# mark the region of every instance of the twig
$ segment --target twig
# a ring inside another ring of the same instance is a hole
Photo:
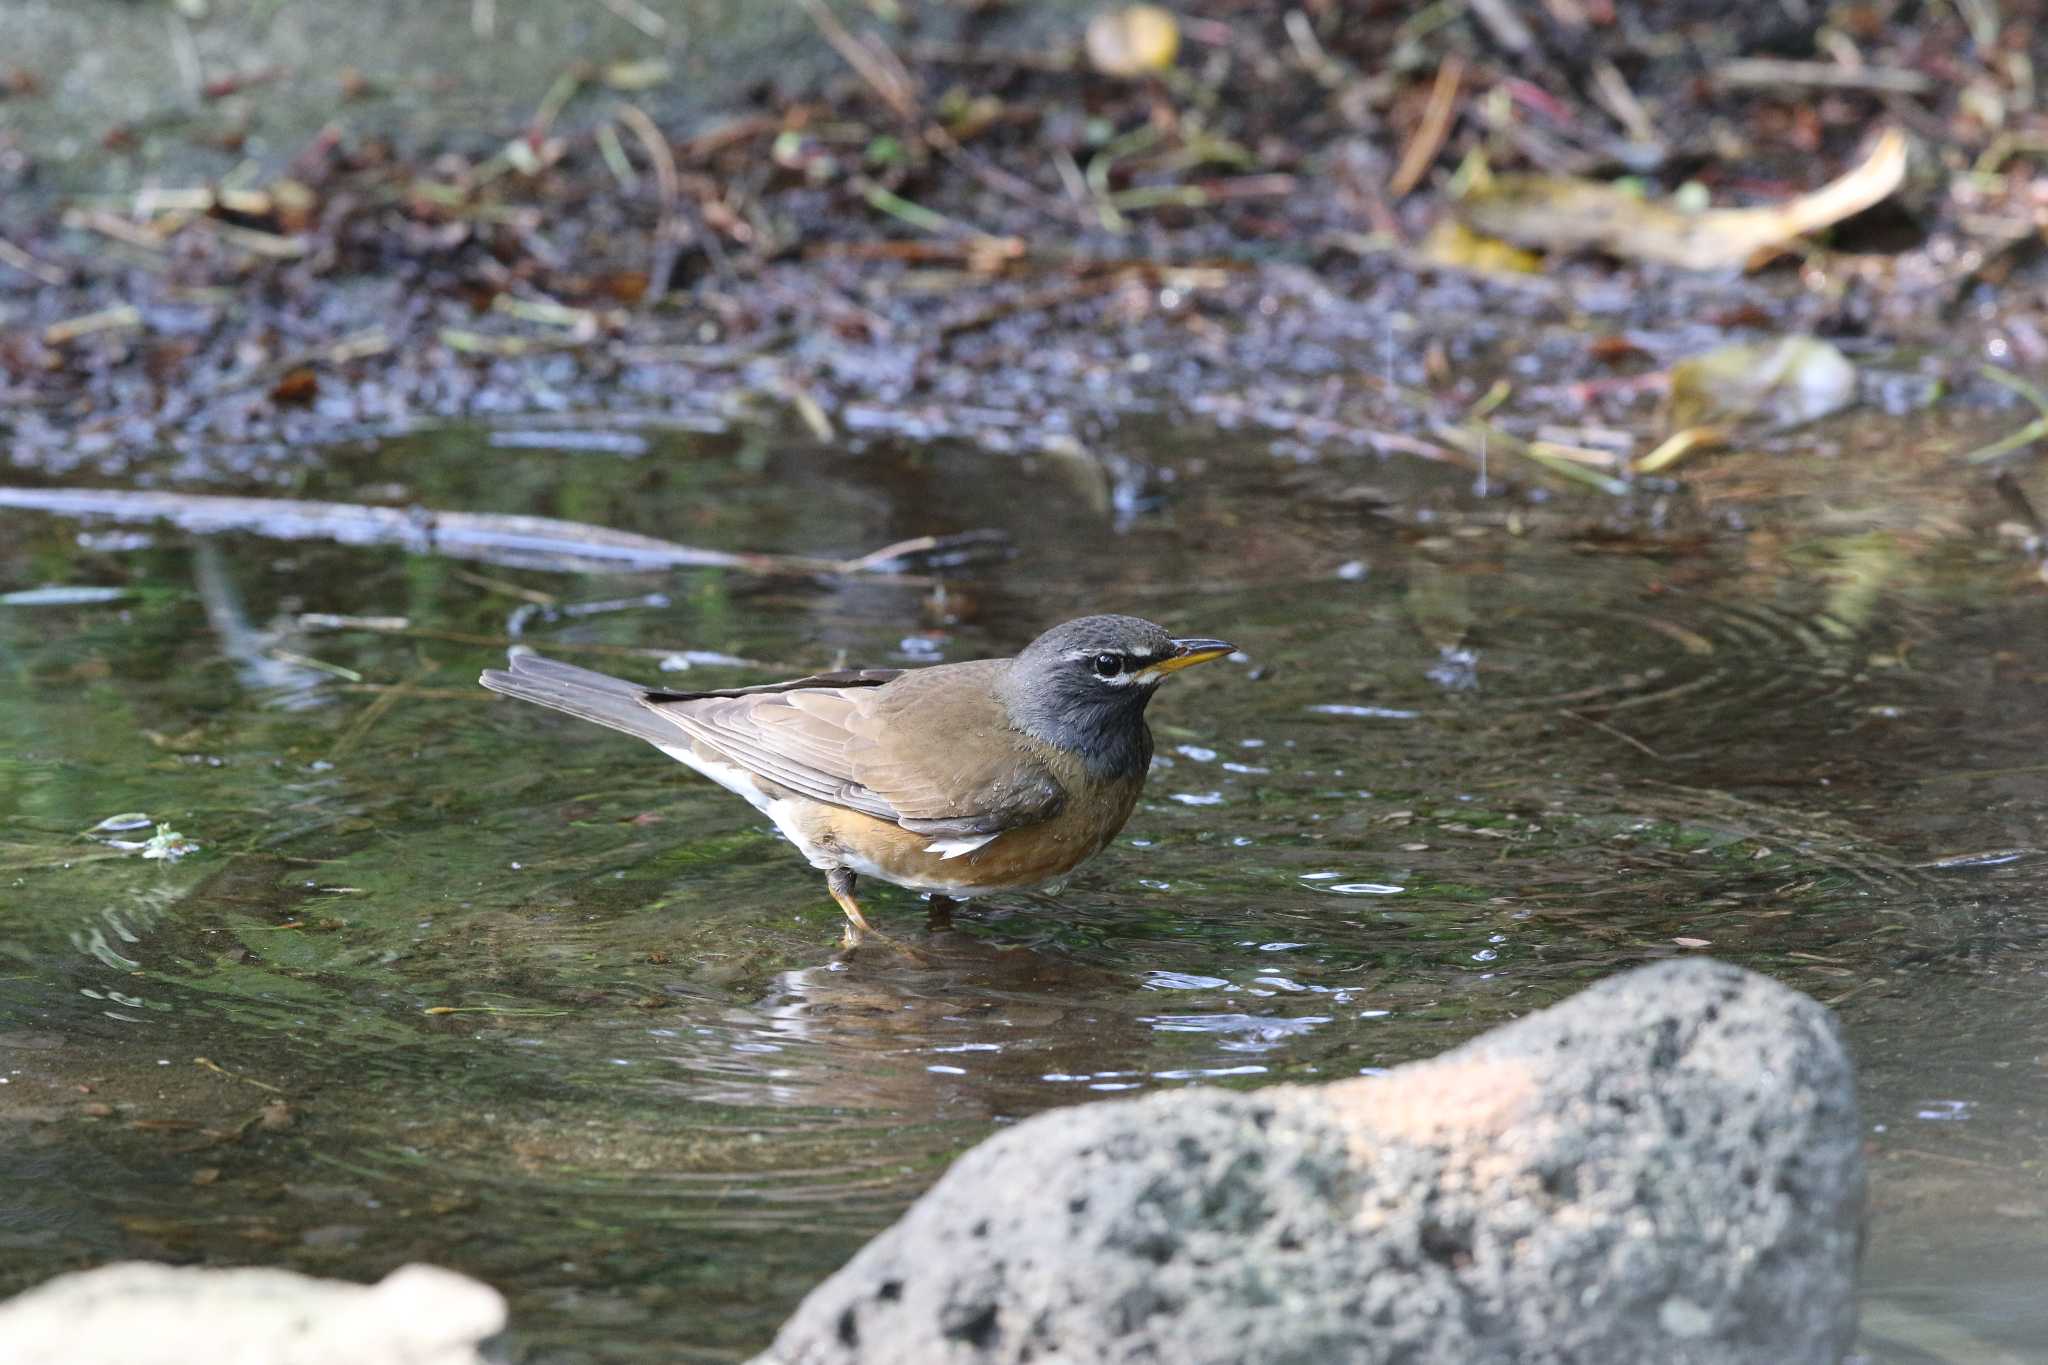
[[[1316,36],[1313,25],[1305,11],[1299,8],[1290,8],[1283,19],[1283,27],[1299,61],[1320,83],[1332,89],[1343,86],[1346,76],[1345,68],[1332,58]]]
[[[1654,146],[1661,143],[1654,123],[1614,63],[1603,57],[1592,64],[1593,91],[1607,110],[1637,143]]]
[[[941,42],[918,42],[910,45],[909,52],[915,60],[934,64],[1007,67],[1023,70],[1062,74],[1075,70],[1078,64],[1075,52],[1070,48],[1039,52],[976,48]]]
[[[650,116],[632,102],[620,102],[615,114],[634,134],[648,156],[654,170],[661,217],[654,238],[647,284],[641,296],[642,307],[648,307],[667,294],[679,252],[690,231],[680,212],[680,184],[672,149]],[[722,262],[707,230],[703,235],[707,242],[706,252]]]
[[[266,658],[327,674],[348,683],[361,683],[364,677],[356,671],[319,659],[281,648],[272,648],[263,652]]]
[[[563,328],[582,337],[595,334],[599,319],[593,310],[565,305],[550,299],[525,298],[509,293],[499,293],[492,301],[491,310],[524,321]]]
[[[2027,400],[2041,413],[2031,422],[2005,437],[1970,452],[1964,458],[1969,465],[1987,463],[2037,440],[2048,438],[2048,394],[2022,376],[1995,366],[1979,366],[1983,375]]]
[[[780,131],[785,124],[782,117],[770,115],[737,118],[701,133],[685,142],[676,151],[679,162],[692,163],[705,159],[728,147],[761,135]]]
[[[66,282],[67,276],[62,270],[38,260],[27,251],[4,238],[0,238],[0,264],[5,264],[49,286],[59,286]]]
[[[885,60],[875,49],[862,42],[846,29],[820,0],[798,0],[801,6],[828,43],[905,123],[921,123],[920,111],[914,82],[893,56]]]
[[[1454,53],[1445,57],[1439,66],[1422,118],[1408,144],[1389,186],[1389,196],[1397,201],[1416,186],[1441,148],[1452,122],[1456,99],[1464,70],[1463,60]]]
[[[1833,63],[1744,57],[1724,63],[1713,73],[1716,83],[1733,88],[1782,88],[1786,86],[1863,91],[1911,96],[1931,94],[1936,88],[1935,81],[1921,73],[1898,67],[1849,67]]]
[[[1622,496],[1631,490],[1627,481],[1603,474],[1582,464],[1560,458],[1487,422],[1472,422],[1462,426],[1438,425],[1435,435],[1469,454],[1476,454],[1488,440],[1507,453],[1529,460],[1562,477],[1588,485],[1613,496]]]
[[[585,343],[575,336],[543,337],[493,335],[463,328],[443,327],[437,333],[437,339],[450,349],[463,354],[518,357],[541,352],[574,348]]]
[[[288,1093],[280,1087],[237,1073],[230,1071],[205,1057],[194,1057],[193,1063],[218,1074],[273,1093],[282,1095]]]
[[[907,127],[918,130],[924,142],[991,189],[1063,222],[1072,216],[1056,212],[1059,201],[1051,199],[1030,182],[968,151],[944,128],[924,117],[917,83],[892,52],[860,41],[837,20],[820,0],[798,0],[824,38]]]
[[[43,340],[50,345],[61,345],[85,336],[100,332],[138,328],[142,325],[142,316],[134,305],[123,304],[52,323],[44,329]]]
[[[593,525],[545,517],[390,508],[341,503],[122,490],[0,487],[0,507],[123,521],[165,521],[198,535],[237,531],[286,540],[326,540],[355,545],[395,544],[412,552],[512,566],[567,571],[594,564],[625,571],[651,571],[687,567],[713,567],[760,574],[836,574],[871,571],[873,555],[850,561],[817,557],[711,550]],[[942,538],[934,544],[942,550],[985,542],[991,533],[972,532]]]
[[[465,582],[545,607],[554,607],[560,600],[557,595],[534,589],[499,578],[464,570],[453,570],[451,576]]]
[[[669,26],[664,18],[636,0],[600,0],[601,4],[614,15],[638,29],[649,38],[660,40],[666,37]]]
[[[1631,746],[1654,760],[1661,762],[1665,761],[1663,756],[1640,740],[1603,721],[1568,709],[1561,709],[1558,713],[1597,729]]]
[[[918,230],[938,234],[955,234],[967,236],[986,236],[978,231],[901,196],[865,176],[854,176],[849,183],[869,206]]]
[[[70,209],[63,214],[62,222],[67,227],[92,231],[132,246],[154,252],[165,251],[165,235],[148,227],[135,223],[102,209]]]
[[[596,74],[596,69],[590,62],[580,60],[571,63],[558,75],[545,92],[529,123],[527,136],[531,143],[537,145],[551,130],[560,113],[576,95]]]
[[[330,752],[332,757],[339,758],[347,753],[391,710],[409,695],[417,691],[418,684],[437,670],[439,665],[430,660],[422,660],[421,666],[412,676],[378,694],[357,719],[336,741]]]
[[[779,379],[782,392],[813,437],[821,444],[830,444],[836,440],[836,430],[824,407],[802,382],[786,372]]]
[[[379,355],[391,349],[393,343],[381,327],[373,327],[340,338],[315,350],[294,354],[242,375],[231,377],[213,392],[222,393],[268,384],[296,370],[322,364],[339,365]]]
[[[607,120],[597,128],[595,135],[601,158],[623,191],[630,196],[638,192],[639,178],[626,157],[614,121]]]
[[[1265,173],[1193,184],[1141,186],[1105,195],[1104,203],[1120,212],[1171,206],[1190,208],[1205,208],[1221,202],[1262,197],[1283,197],[1293,194],[1297,186],[1296,177],[1282,173]]]
[[[1516,7],[1507,0],[1468,0],[1469,7],[1496,41],[1518,56],[1528,53],[1535,45],[1535,37],[1516,11]]]
[[[197,215],[188,220],[191,225],[213,234],[225,241],[257,255],[280,260],[298,259],[308,255],[310,248],[305,238],[277,234],[226,222],[206,215]]]
[[[404,682],[395,684],[359,683],[337,683],[330,691],[351,694],[364,694],[391,699],[391,704],[404,699],[461,701],[494,700],[494,694],[480,688],[423,688]],[[336,753],[342,752],[337,746]]]

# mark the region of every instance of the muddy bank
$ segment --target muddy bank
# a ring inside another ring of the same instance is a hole
[[[1674,4],[1620,21],[1594,5],[1577,24],[1518,33],[1489,5],[1429,27],[1397,16],[1227,6],[1182,15],[1175,63],[1147,74],[1105,75],[1082,54],[1080,19],[1053,5],[965,17],[911,5],[897,25],[792,8],[760,35],[695,34],[688,61],[732,50],[735,74],[776,53],[775,79],[722,97],[658,53],[626,68],[565,56],[523,119],[491,105],[446,135],[346,118],[229,174],[103,197],[57,194],[40,133],[17,134],[0,294],[0,438],[19,471],[118,481],[168,447],[175,477],[246,483],[282,478],[308,444],[464,419],[604,412],[698,429],[769,420],[830,440],[948,436],[1100,466],[1112,498],[1142,499],[1145,473],[1118,456],[1117,424],[1136,413],[1262,429],[1303,457],[1366,451],[1454,463],[1494,489],[1664,488],[1630,477],[1673,431],[1667,391],[1675,364],[1728,343],[1817,334],[1860,365],[1855,396],[1893,415],[1935,405],[1986,413],[1955,454],[2023,425],[2033,408],[1979,365],[2024,369],[2048,357],[2028,223],[2033,167],[2013,64],[2026,27],[1975,35],[1944,10],[1841,35],[1813,24],[1729,28]],[[1589,250],[1580,187],[1626,183],[1679,205],[1796,206],[1860,164],[1881,124],[1911,149],[1876,205],[1826,230],[1704,273],[1657,263],[1655,216]],[[46,114],[64,92],[26,73],[0,108]],[[1550,176],[1475,200],[1473,169]],[[1448,235],[1460,217],[1518,239]],[[1518,459],[1530,440],[1565,450],[1560,459]],[[1746,432],[1734,447],[1771,449],[1769,434]]]

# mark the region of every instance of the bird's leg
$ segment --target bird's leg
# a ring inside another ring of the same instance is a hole
[[[834,867],[827,871],[827,884],[829,892],[844,912],[848,922],[845,938],[848,947],[859,941],[862,934],[876,932],[868,922],[853,894],[856,874],[844,867]]]
[[[873,927],[866,919],[853,894],[855,874],[845,867],[834,867],[827,872],[828,889],[845,914],[847,923],[841,942],[842,948],[850,950],[857,947],[869,936],[917,962],[929,964],[931,958]]]
[[[960,903],[952,898],[934,892],[928,899],[928,932],[939,932],[953,927],[952,912]]]

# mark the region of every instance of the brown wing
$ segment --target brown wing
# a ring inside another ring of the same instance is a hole
[[[769,694],[803,689],[877,687],[894,680],[905,671],[898,669],[860,669],[813,675],[784,681],[734,688],[691,692],[648,690],[644,695],[648,702],[670,702]]]
[[[681,698],[652,694],[642,703],[712,752],[793,792],[899,823],[914,832],[944,837],[989,834],[1052,817],[1066,797],[1054,774],[1009,726],[994,686],[1007,661],[980,661],[905,672],[884,686],[801,686]]]

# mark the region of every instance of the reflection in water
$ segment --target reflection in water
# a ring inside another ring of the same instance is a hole
[[[218,643],[220,657],[232,663],[242,686],[252,694],[266,695],[270,703],[292,709],[318,705],[324,700],[315,689],[330,679],[327,673],[282,649],[289,632],[283,624],[260,630],[250,624],[241,599],[232,582],[219,544],[207,538],[195,542],[192,553],[195,587]]]
[[[1137,1049],[1140,1020],[1110,1014],[1094,1003],[1126,993],[1127,976],[1014,944],[1003,946],[953,929],[915,938],[913,955],[883,943],[863,943],[825,964],[781,973],[760,1008],[779,1039],[810,1044],[825,1061],[809,1076],[785,1072],[791,1099],[856,1108],[919,1113],[939,1104],[958,1117],[964,1104],[976,1116],[1012,1115],[1038,1108],[1042,1078],[1095,1064],[1092,1059]]]
[[[0,1290],[66,1265],[136,1254],[271,1264],[363,1278],[424,1258],[484,1276],[514,1300],[513,1359],[723,1359],[759,1346],[790,1304],[990,1129],[1048,1107],[1187,1084],[1257,1085],[1368,1073],[1431,1054],[1625,965],[1705,951],[1769,971],[1841,1009],[1861,1064],[1876,1167],[1869,1272],[1876,1343],[1899,1359],[1983,1359],[2044,1328],[2028,1286],[2048,1214],[2028,1172],[2048,1151],[2048,1120],[2031,1100],[2048,1030],[2045,828],[2048,642],[2019,605],[1965,577],[1905,590],[1914,569],[1838,544],[1807,565],[1703,532],[1623,550],[1534,505],[1514,535],[1427,470],[1378,469],[1439,519],[1415,535],[1355,516],[1338,475],[1295,471],[1283,488],[1262,451],[1177,438],[1158,458],[1207,461],[1166,506],[1112,533],[1094,495],[970,453],[876,447],[856,459],[765,444],[675,443],[653,433],[627,478],[607,451],[505,447],[478,461],[474,433],[394,443],[309,473],[306,496],[566,516],[722,548],[841,555],[922,532],[1003,526],[1020,552],[998,575],[967,566],[929,580],[473,571],[399,548],[100,536],[14,513],[0,542],[0,588],[105,583],[123,595],[0,607],[0,876],[0,1120],[10,1137],[0,1204]],[[927,933],[916,901],[883,889],[869,909],[914,955],[877,942],[835,953],[837,909],[788,860],[770,827],[656,755],[492,702],[472,682],[513,637],[623,672],[673,656],[711,684],[838,661],[1002,654],[1046,624],[1047,602],[1118,608],[1225,628],[1253,658],[1181,698],[1157,726],[1161,763],[1124,836],[1059,897],[994,897]],[[78,837],[113,811],[174,821],[205,850],[172,868]],[[302,615],[386,618],[382,629],[290,636]]]

